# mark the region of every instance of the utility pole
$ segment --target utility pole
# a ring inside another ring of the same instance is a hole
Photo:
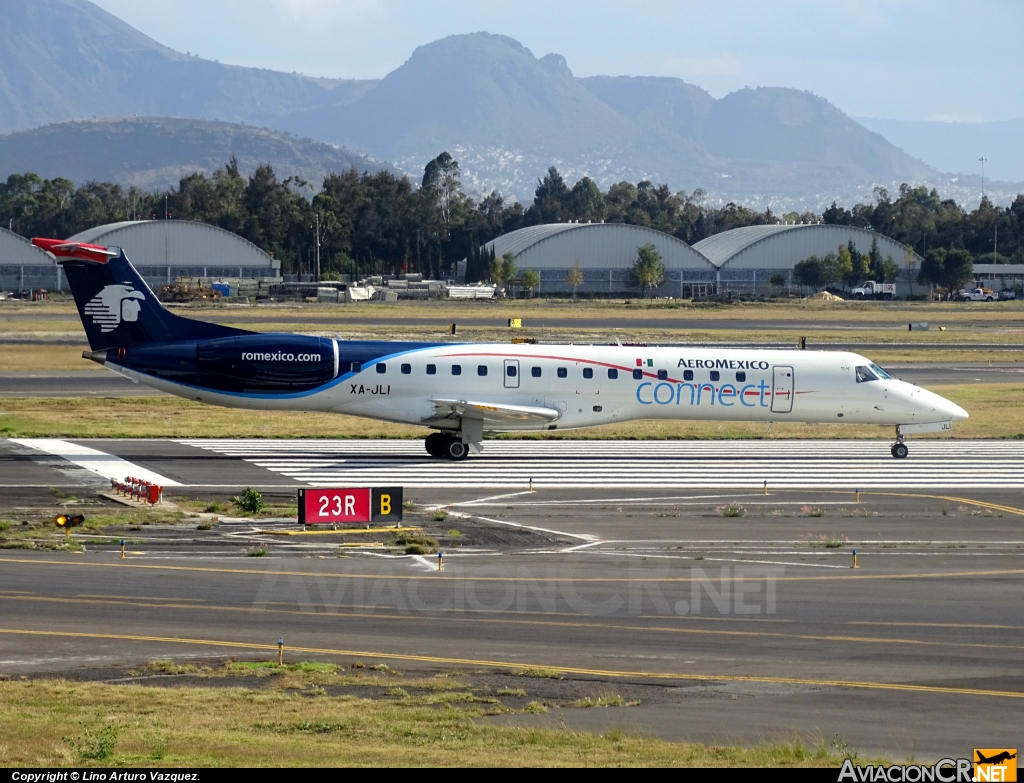
[[[316,219],[315,226],[316,268],[315,266],[316,274],[316,282],[319,283],[321,270],[320,269],[320,227],[319,214],[318,212],[314,214]]]
[[[984,165],[987,160],[988,159],[983,156],[978,159],[981,163],[982,179],[982,199],[986,198],[985,197],[985,180]]]
[[[168,218],[168,194],[165,194],[165,222]]]

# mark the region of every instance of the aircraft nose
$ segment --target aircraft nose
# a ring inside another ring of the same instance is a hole
[[[936,419],[953,420],[960,420],[968,418],[969,414],[961,407],[941,396],[924,389],[916,389],[912,398],[923,413],[933,415]]]
[[[963,408],[944,398],[939,397],[942,403],[941,409],[953,420],[967,419],[970,415]]]

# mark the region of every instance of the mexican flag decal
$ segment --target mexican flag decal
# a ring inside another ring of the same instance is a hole
[[[645,360],[640,358],[636,358],[636,366],[641,367],[645,366]],[[653,367],[653,359],[646,359],[646,367]]]

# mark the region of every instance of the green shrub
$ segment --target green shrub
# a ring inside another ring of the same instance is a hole
[[[81,759],[96,760],[105,760],[112,757],[119,731],[115,725],[109,725],[97,731],[85,730],[82,738],[77,740],[72,738],[64,738],[64,740]]]
[[[240,496],[233,497],[231,501],[243,511],[249,513],[260,513],[265,507],[265,503],[262,494],[251,487],[247,487]]]

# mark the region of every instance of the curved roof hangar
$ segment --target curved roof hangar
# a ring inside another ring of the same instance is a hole
[[[516,254],[518,266],[522,269],[569,269],[578,259],[584,269],[630,269],[636,260],[638,247],[652,243],[659,252],[666,269],[681,269],[705,271],[715,271],[707,259],[684,242],[670,235],[646,227],[620,223],[560,223],[526,227],[498,237],[484,246],[498,257],[510,252]]]
[[[804,225],[762,225],[737,228],[708,237],[692,246],[707,258],[715,267],[730,269],[791,269],[796,263],[813,255],[823,256],[850,242],[862,253],[869,252],[873,240],[877,240],[882,257],[891,256],[900,266],[905,266],[908,255],[918,264],[922,259],[910,248],[892,239],[867,229],[849,226],[828,224]]]
[[[249,241],[233,233],[212,225],[192,221],[150,220],[146,221],[128,221],[97,226],[74,235],[70,240],[123,248],[133,264],[137,266],[201,267],[206,266],[230,268],[234,267],[274,269],[279,268],[279,262]]]

